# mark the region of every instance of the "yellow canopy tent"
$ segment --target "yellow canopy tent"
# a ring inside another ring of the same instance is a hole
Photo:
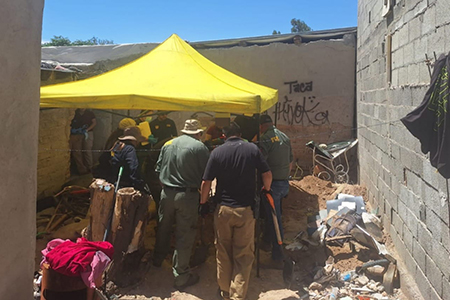
[[[98,76],[79,81],[41,87],[41,108],[80,108],[103,109],[145,109],[179,111],[206,111],[244,113],[248,114],[264,112],[278,101],[278,91],[255,83],[240,77],[222,68],[205,58],[175,34],[149,53],[128,64]]]

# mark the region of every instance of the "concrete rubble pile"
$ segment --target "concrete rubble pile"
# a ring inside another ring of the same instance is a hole
[[[324,265],[316,267],[313,271],[313,281],[305,291],[301,299],[355,299],[364,300],[375,299],[379,300],[397,299],[401,293],[399,286],[399,273],[397,269],[397,261],[390,254],[382,243],[383,235],[381,222],[376,215],[366,211],[364,200],[360,197],[338,193],[336,199],[327,201],[327,209],[322,210],[314,216],[309,216],[307,233],[301,231],[285,249],[295,251],[301,250],[305,251],[323,246],[327,252],[329,246],[343,247],[347,242],[353,254],[360,249],[368,249],[380,258],[376,260],[370,260],[352,270],[343,273],[335,266],[335,257],[329,256]]]

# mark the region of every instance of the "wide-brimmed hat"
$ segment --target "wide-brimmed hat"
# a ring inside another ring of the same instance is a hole
[[[273,122],[272,118],[268,115],[262,115],[260,116],[260,120],[259,120],[261,125],[264,124],[269,123],[273,123]]]
[[[185,123],[184,128],[180,131],[186,134],[197,134],[204,131],[205,128],[201,126],[201,122],[195,119],[189,119],[185,121]]]
[[[141,133],[139,128],[137,127],[129,127],[124,130],[124,135],[118,138],[118,139],[122,141],[131,140],[139,142],[139,143],[145,141],[146,139]]]

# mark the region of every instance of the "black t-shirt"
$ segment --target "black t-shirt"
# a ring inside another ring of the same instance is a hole
[[[75,112],[75,115],[71,123],[71,127],[72,129],[87,128],[92,125],[92,120],[96,118],[94,114],[91,110],[86,109],[82,115],[79,110],[78,108]]]
[[[158,118],[154,120],[149,123],[151,131],[154,137],[158,138],[159,142],[171,137],[176,137],[177,135],[177,131],[176,126],[173,120],[168,118],[162,121],[161,122]]]
[[[435,62],[430,86],[424,97],[424,99],[420,105],[401,120],[406,127],[421,143],[421,149],[424,154],[429,153],[430,161],[432,166],[436,167],[440,174],[446,179],[450,178],[450,112],[449,92],[450,88],[450,55],[443,55]]]
[[[237,137],[233,137],[226,140],[225,144],[222,145],[213,150],[207,164],[203,180],[212,180],[217,177],[216,195],[220,197],[222,205],[233,207],[245,207],[253,205],[255,197],[256,179],[256,169],[263,173],[268,172],[270,168],[256,145],[246,142]]]
[[[249,141],[252,141],[259,131],[259,125],[257,120],[253,117],[246,116],[242,115],[237,115],[234,121],[234,122],[238,124],[240,126],[242,133],[242,138],[243,138]]]

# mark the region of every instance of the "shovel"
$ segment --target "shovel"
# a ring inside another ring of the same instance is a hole
[[[190,264],[192,268],[198,266],[202,264],[206,261],[208,254],[209,248],[209,244],[206,244],[204,240],[205,217],[201,216],[200,237],[200,245],[196,248],[194,253]]]
[[[123,172],[123,168],[122,165],[119,169],[117,183],[116,181],[113,199],[113,203],[112,208],[110,212],[106,229],[104,233],[103,241],[106,241],[109,234],[111,230],[113,216],[115,208],[117,192],[119,188],[119,186],[120,180]]]
[[[283,278],[285,285],[286,283],[287,288],[290,288],[292,281],[294,273],[294,268],[295,262],[287,255],[286,255],[282,240],[277,218],[275,210],[275,207],[273,197],[268,193],[267,192],[266,197],[271,207],[271,212],[275,230],[276,235],[278,244],[279,244],[282,251],[284,260],[283,273]]]

